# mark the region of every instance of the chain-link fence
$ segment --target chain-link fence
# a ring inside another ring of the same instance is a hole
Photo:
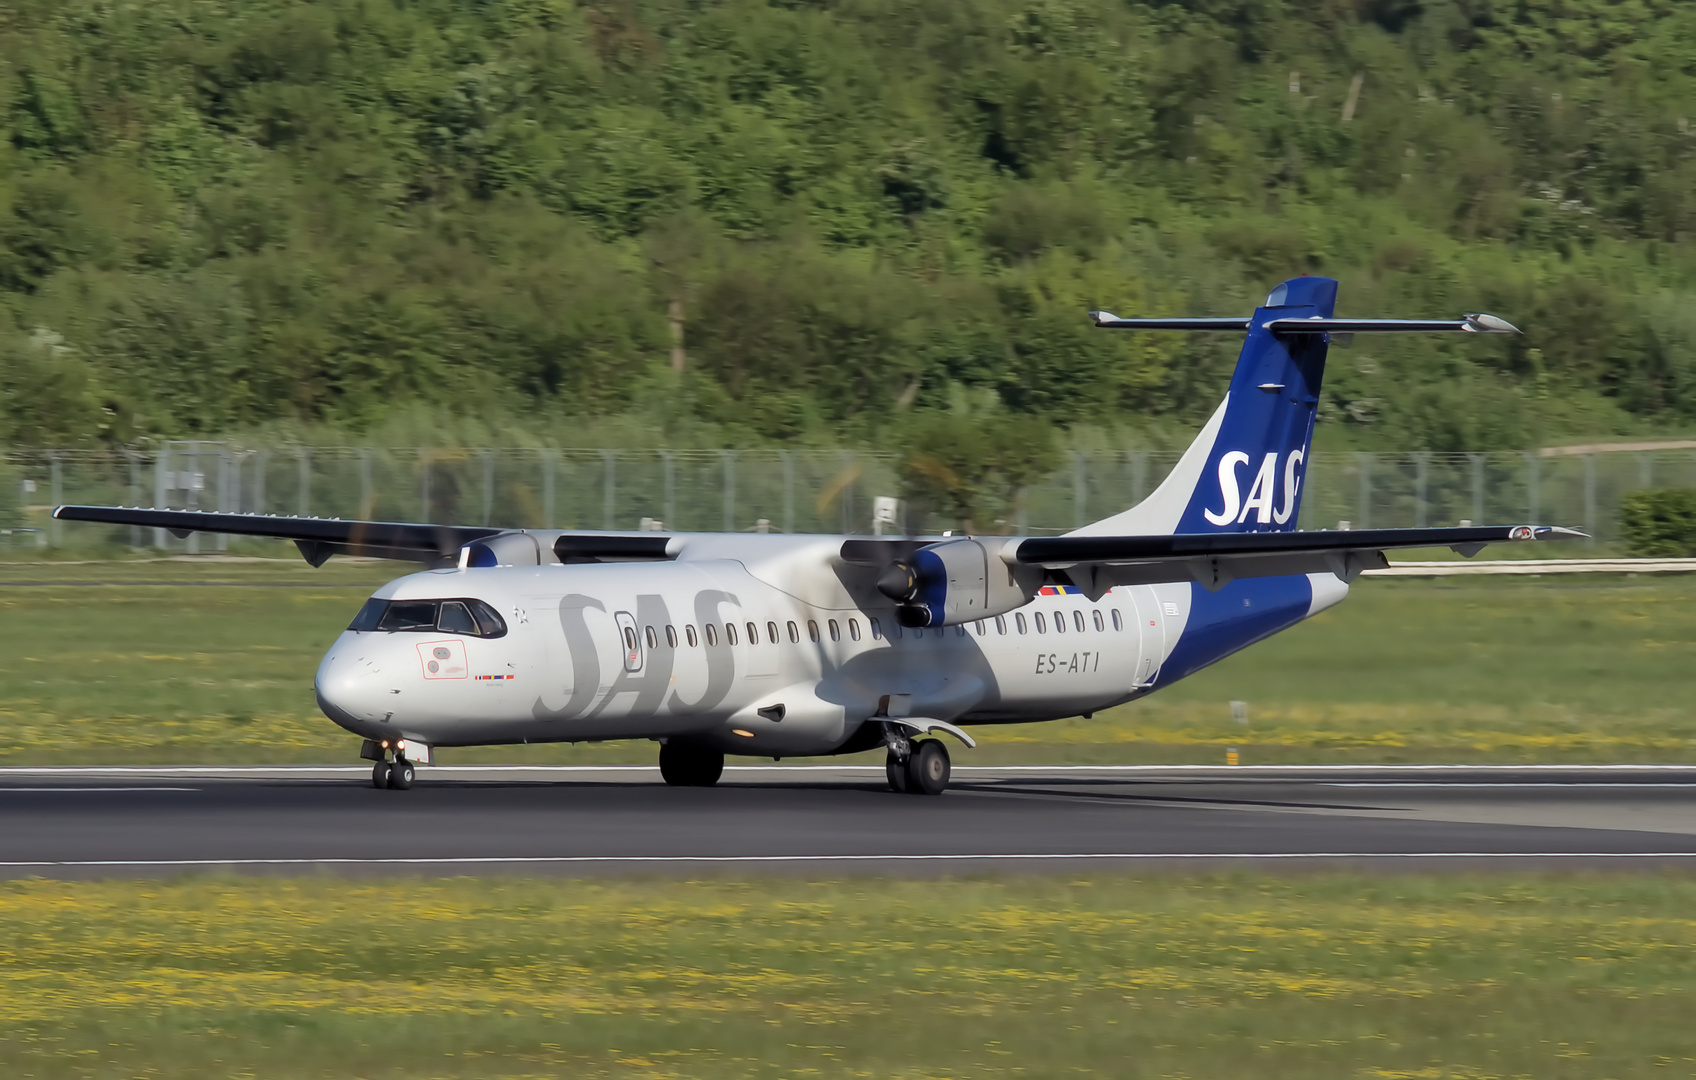
[[[227,549],[225,538],[172,538],[164,530],[63,524],[50,520],[50,507],[62,503],[118,504],[255,513],[546,528],[628,530],[646,527],[683,531],[873,532],[873,498],[900,495],[897,454],[874,451],[488,449],[472,450],[309,447],[249,449],[211,442],[182,442],[147,451],[31,450],[0,454],[0,548],[124,546],[194,552]],[[1431,526],[1460,523],[1552,523],[1583,528],[1605,546],[1619,540],[1619,501],[1629,491],[1652,486],[1696,486],[1696,449],[1612,452],[1529,451],[1466,454],[1314,453],[1306,475],[1301,518],[1302,528]],[[1177,453],[1126,451],[1071,454],[1064,468],[1028,488],[994,532],[1056,534],[1130,506],[1153,489],[1177,461]],[[924,532],[951,526],[914,513],[898,523],[897,530]]]

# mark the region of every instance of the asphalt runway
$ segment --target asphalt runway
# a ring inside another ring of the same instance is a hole
[[[857,766],[731,767],[715,789],[669,789],[653,768],[423,768],[411,792],[379,791],[368,785],[368,767],[0,769],[0,877],[154,875],[218,868],[260,872],[348,871],[449,875],[472,873],[760,872],[899,873],[1039,872],[1146,865],[1342,863],[1376,867],[1456,865],[1696,866],[1696,769],[1686,768],[957,768],[951,791],[938,798],[895,795],[884,788],[881,768]]]

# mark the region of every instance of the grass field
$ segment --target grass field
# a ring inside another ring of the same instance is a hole
[[[1696,881],[1688,877],[1289,876],[803,882],[787,879],[668,881],[202,879],[173,882],[0,883],[0,1076],[131,1077],[873,1076],[1343,1077],[1459,1080],[1690,1075],[1696,1068],[1690,1001],[1696,982]]]
[[[1238,746],[1244,763],[1344,761],[1696,761],[1696,696],[1689,690],[1696,659],[1696,577],[1576,576],[1544,579],[1362,580],[1343,605],[1140,703],[1085,719],[977,730],[983,745],[956,758],[964,762],[1222,762],[1226,746]],[[0,565],[0,764],[53,763],[354,761],[356,742],[318,714],[310,688],[317,661],[371,588],[404,569],[394,564],[332,562],[319,571],[294,562],[165,562]],[[641,743],[446,751],[443,761],[650,762],[653,747]],[[1248,702],[1248,724],[1231,720],[1232,700]]]

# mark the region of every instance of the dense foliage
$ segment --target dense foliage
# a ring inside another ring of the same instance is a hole
[[[1635,556],[1653,558],[1688,558],[1696,555],[1696,489],[1651,489],[1629,493],[1621,501],[1621,524],[1628,551]]]
[[[1446,316],[1489,309],[1528,328],[1516,341],[1397,340],[1336,353],[1325,411],[1327,437],[1414,450],[1529,445],[1570,433],[1676,427],[1696,416],[1696,337],[1691,230],[1696,227],[1696,6],[1674,0],[1147,0],[475,0],[12,0],[0,13],[0,440],[33,445],[196,436],[308,421],[368,432],[401,409],[502,418],[577,443],[585,419],[630,413],[651,439],[899,442],[946,432],[910,415],[942,411],[997,432],[1009,462],[1059,424],[1111,428],[1188,424],[1211,409],[1233,352],[1229,341],[1091,332],[1082,313],[1240,313],[1282,276],[1319,271],[1343,278],[1342,313]]]

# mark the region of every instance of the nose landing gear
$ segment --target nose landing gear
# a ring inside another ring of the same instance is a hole
[[[390,744],[367,739],[361,748],[361,757],[374,761],[371,777],[373,787],[380,789],[409,790],[413,783],[416,773],[414,761],[408,758],[407,754],[412,753],[425,764],[431,764],[433,760],[429,746],[403,740],[397,742],[392,751],[392,760],[388,760],[391,754]]]

